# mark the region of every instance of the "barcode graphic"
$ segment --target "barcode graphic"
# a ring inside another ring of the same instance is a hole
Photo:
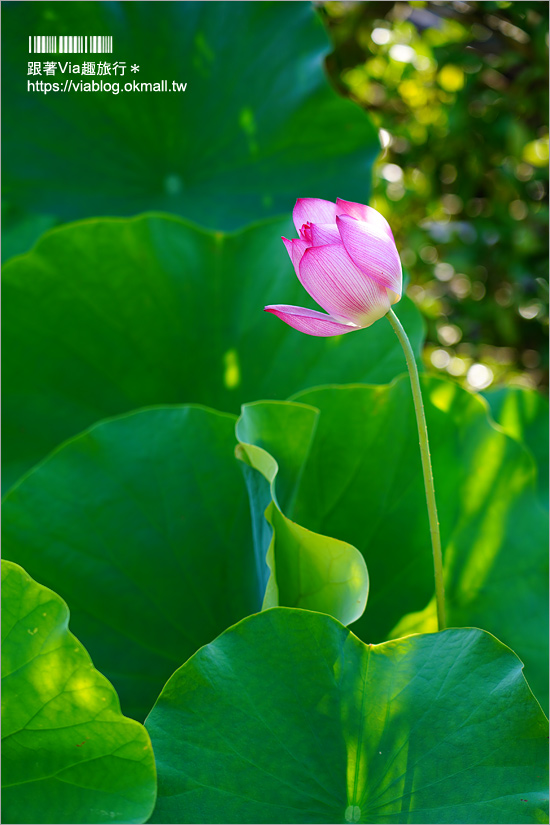
[[[112,53],[113,48],[113,40],[112,36],[29,36],[29,53]]]

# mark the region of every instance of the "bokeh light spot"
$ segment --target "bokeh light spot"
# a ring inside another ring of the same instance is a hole
[[[471,389],[476,390],[482,390],[488,387],[492,383],[494,375],[492,370],[486,365],[479,363],[474,363],[468,370],[466,378],[467,382]]]
[[[464,85],[464,71],[459,67],[452,64],[446,64],[441,70],[438,75],[438,81],[440,85],[445,91],[454,92],[460,90]]]

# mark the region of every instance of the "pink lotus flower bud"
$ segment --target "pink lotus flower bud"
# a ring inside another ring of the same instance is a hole
[[[400,300],[402,289],[402,273],[400,260],[389,224],[381,214],[369,206],[337,199],[336,204],[318,198],[298,199],[293,211],[293,219],[300,238],[283,239],[299,280],[306,290],[326,312],[286,305],[265,306],[265,311],[273,313],[293,328],[310,335],[327,337],[346,333],[367,327],[388,313],[392,304]]]

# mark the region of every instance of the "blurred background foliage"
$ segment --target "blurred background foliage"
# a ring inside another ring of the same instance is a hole
[[[383,150],[374,168],[372,205],[389,217],[410,283],[407,290],[426,318],[429,333],[424,358],[428,369],[451,376],[471,389],[482,390],[503,384],[546,390],[548,379],[548,3],[536,2],[324,2],[317,5],[335,45],[326,65],[336,89],[365,107],[378,127]]]

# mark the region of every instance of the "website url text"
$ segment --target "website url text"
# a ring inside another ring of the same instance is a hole
[[[155,83],[133,81],[124,83],[99,80],[87,81],[77,81],[67,78],[64,83],[41,81],[27,81],[27,91],[45,94],[63,92],[108,92],[114,94],[125,92],[143,93],[152,92],[185,92],[188,84],[171,81],[171,85],[166,79]]]

